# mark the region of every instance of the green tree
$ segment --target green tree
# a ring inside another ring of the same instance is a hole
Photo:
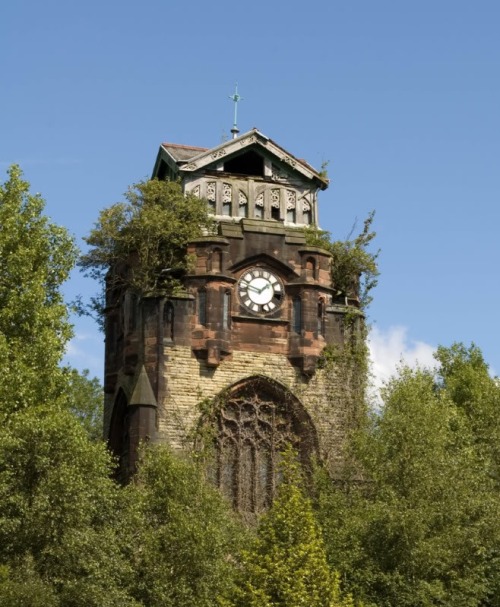
[[[214,607],[220,604],[220,600],[230,592],[234,575],[233,556],[238,551],[242,530],[235,520],[232,511],[217,491],[205,481],[201,467],[193,462],[175,455],[165,446],[151,446],[146,449],[140,465],[136,484],[128,489],[132,495],[131,501],[136,505],[135,544],[132,559],[135,575],[134,595],[147,607]]]
[[[138,604],[128,594],[128,585],[134,573],[126,556],[126,548],[132,541],[131,516],[127,496],[111,479],[111,459],[102,443],[92,443],[79,422],[70,412],[47,407],[30,407],[11,416],[8,423],[0,428],[0,564],[10,569],[8,592],[23,592],[22,580],[42,586],[47,594],[54,594],[62,605],[78,607],[106,607]]]
[[[80,422],[88,434],[91,440],[95,441],[103,439],[103,419],[104,397],[103,387],[97,378],[90,378],[88,370],[79,371],[72,368],[64,368],[66,386],[63,398],[69,410]]]
[[[468,348],[462,344],[456,343],[449,348],[439,347],[436,354],[436,358],[439,364],[438,386],[466,416],[474,439],[475,446],[480,453],[487,472],[495,482],[496,486],[500,491],[500,384],[497,378],[491,377],[488,366],[479,348],[473,344]]]
[[[496,508],[500,500],[500,384],[498,378],[493,378],[479,348],[473,344],[469,348],[457,342],[449,348],[439,347],[436,354],[436,358],[439,364],[438,388],[452,400],[461,413],[465,415],[472,437],[473,448],[480,458],[485,487],[493,487],[493,498]],[[500,607],[500,537],[495,524],[492,530],[487,530],[489,542],[485,542],[483,555],[488,563],[488,572],[489,596],[484,605]],[[499,512],[494,508],[493,514]]]
[[[470,420],[451,397],[450,389],[441,389],[434,372],[402,368],[398,376],[389,382],[384,391],[384,405],[355,446],[355,452],[364,469],[364,483],[351,485],[348,492],[326,486],[319,498],[319,516],[325,531],[330,564],[345,573],[350,589],[379,605],[409,607],[437,605],[467,607],[489,604],[493,586],[492,564],[499,547],[498,518],[500,513],[498,495],[477,443]]]
[[[283,473],[284,477],[273,505],[269,512],[261,519],[253,548],[243,554],[242,566],[243,570],[241,587],[237,593],[236,604],[240,607],[346,607],[353,605],[350,596],[342,598],[340,593],[338,576],[331,573],[328,565],[319,527],[315,519],[311,503],[301,487],[302,483],[300,465],[295,459],[292,451],[284,454]]]
[[[5,607],[58,607],[60,604],[58,597],[50,585],[42,580],[35,570],[33,561],[30,557],[23,559],[22,563],[17,563],[14,569],[4,565],[0,567],[0,606]]]
[[[91,307],[97,313],[101,313],[106,278],[116,284],[123,284],[131,288],[141,295],[173,290],[179,286],[179,276],[190,268],[190,262],[186,247],[188,242],[213,229],[213,220],[207,212],[206,202],[190,194],[185,195],[179,182],[151,180],[140,182],[131,186],[125,195],[126,202],[118,203],[101,211],[99,219],[89,236],[85,239],[90,248],[80,259],[79,264],[85,273],[99,281],[103,290],[92,302]]]
[[[75,263],[76,251],[73,241],[65,229],[55,225],[43,214],[44,202],[40,195],[32,195],[19,167],[13,166],[9,169],[7,182],[0,184],[0,279],[0,416],[41,401],[49,402],[62,391],[61,374],[58,367],[66,344],[72,333],[60,288]]]

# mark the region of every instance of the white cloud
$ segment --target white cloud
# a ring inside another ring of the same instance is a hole
[[[371,329],[368,340],[371,362],[371,370],[373,377],[373,396],[378,400],[378,393],[383,384],[397,371],[397,367],[402,363],[412,366],[435,366],[433,355],[435,347],[424,342],[409,339],[407,328],[400,326],[393,326],[384,331],[376,326]],[[80,370],[89,369],[91,376],[103,377],[104,367],[104,351],[102,334],[90,332],[78,332],[67,346],[64,362]]]
[[[382,386],[396,371],[398,366],[403,363],[413,367],[418,365],[430,367],[434,367],[436,362],[433,356],[436,347],[424,342],[408,339],[407,328],[400,326],[393,326],[384,331],[376,327],[372,328],[369,335],[369,347],[371,362],[371,369],[373,376],[373,396],[378,400],[379,391]]]
[[[85,369],[89,370],[91,376],[102,377],[104,368],[103,343],[102,335],[89,333],[77,333],[67,345],[64,359],[64,363],[81,371]]]

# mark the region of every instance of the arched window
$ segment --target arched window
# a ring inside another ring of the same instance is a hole
[[[212,182],[208,182],[206,185],[206,198],[209,212],[215,215],[216,211],[216,181]]]
[[[198,323],[203,326],[207,326],[207,294],[205,289],[201,289],[203,290],[198,291]]]
[[[300,297],[294,297],[292,304],[292,331],[296,333],[300,334],[302,330],[302,302]]]
[[[324,300],[320,298],[318,301],[317,314],[317,330],[318,336],[325,336],[325,304]]]
[[[222,252],[221,250],[217,248],[212,251],[211,256],[211,270],[214,272],[221,272],[222,266]]]
[[[271,218],[274,220],[280,220],[281,216],[281,198],[279,189],[271,189]]]
[[[255,200],[254,211],[254,217],[259,219],[264,217],[264,193],[262,192],[257,196]]]
[[[304,201],[302,207],[303,224],[310,225],[312,222],[312,211],[310,202]]]
[[[222,211],[222,215],[227,216],[231,216],[232,212],[232,188],[231,184],[227,183],[223,183]]]
[[[240,190],[239,193],[238,215],[238,216],[244,218],[248,216],[248,199],[246,195],[242,192]]]
[[[129,480],[130,472],[130,444],[129,427],[128,404],[124,392],[120,390],[114,403],[111,419],[108,437],[108,444],[111,452],[117,459],[118,465],[115,471],[115,476],[118,481],[124,483]]]
[[[297,195],[295,190],[286,190],[287,216],[287,221],[291,223],[296,223],[296,205]]]
[[[128,333],[132,332],[136,329],[137,325],[138,303],[138,299],[137,294],[128,292],[125,299],[125,332]]]
[[[229,290],[226,290],[223,295],[223,307],[222,326],[222,330],[226,330],[230,328],[230,322],[231,300],[231,294]]]
[[[169,340],[173,341],[174,335],[174,307],[171,301],[167,301],[164,306],[163,314],[164,326],[164,337]]]
[[[315,259],[311,257],[308,257],[306,261],[305,267],[306,273],[306,278],[315,279],[316,275],[316,266]]]
[[[297,451],[301,462],[307,467],[311,457],[316,450],[316,436],[311,420],[297,399],[285,388],[272,380],[260,377],[255,377],[240,383],[225,398],[213,421],[216,427],[216,467],[215,476],[216,484],[238,510],[244,513],[260,513],[270,506],[280,479],[280,455],[289,444]]]

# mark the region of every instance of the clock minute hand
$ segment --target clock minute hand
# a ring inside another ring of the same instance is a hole
[[[271,282],[270,284],[269,282],[265,284],[264,287],[262,287],[259,291],[258,290],[259,294],[263,292],[263,291],[271,286]]]

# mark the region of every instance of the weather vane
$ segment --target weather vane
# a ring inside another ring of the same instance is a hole
[[[234,102],[234,119],[233,126],[231,132],[233,135],[233,140],[238,136],[239,130],[237,126],[237,112],[238,102],[244,99],[238,94],[238,85],[236,82],[234,94],[228,97]]]

